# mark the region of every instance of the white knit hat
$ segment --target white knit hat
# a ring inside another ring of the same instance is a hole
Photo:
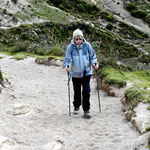
[[[73,32],[73,40],[75,36],[82,36],[83,38],[83,32],[81,30],[77,29]]]

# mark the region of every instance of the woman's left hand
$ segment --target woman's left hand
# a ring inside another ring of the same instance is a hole
[[[94,65],[96,66],[93,66],[96,71],[98,69],[98,65]]]

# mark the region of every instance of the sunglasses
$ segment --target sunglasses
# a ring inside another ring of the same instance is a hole
[[[80,38],[75,38],[75,41],[82,41],[84,39]]]
[[[76,41],[82,41],[82,39],[78,38],[76,39],[74,40]]]

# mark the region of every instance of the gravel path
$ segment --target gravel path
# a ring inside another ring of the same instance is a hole
[[[0,68],[4,73],[4,77],[8,79],[11,84],[6,86],[8,88],[3,89],[0,98],[0,148],[3,150],[65,150],[132,150],[132,147],[136,140],[139,134],[125,118],[121,108],[121,104],[119,98],[107,96],[107,94],[101,91],[100,92],[102,109],[102,113],[99,112],[96,87],[96,83],[94,79],[91,80],[91,111],[92,119],[85,119],[82,117],[83,113],[82,108],[79,115],[73,115],[70,117],[68,113],[68,104],[67,81],[67,73],[60,67],[39,65],[34,62],[34,58],[27,57],[27,59],[18,61],[10,59],[11,58],[7,56],[0,60]],[[71,99],[73,99],[72,82],[71,84]]]

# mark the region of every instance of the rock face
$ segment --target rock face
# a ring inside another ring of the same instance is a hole
[[[62,66],[63,62],[62,64],[62,61],[54,59],[48,58],[44,58],[46,59],[36,59],[35,62],[39,64],[43,64],[48,66],[52,66],[50,65],[55,66]]]
[[[132,84],[131,83],[127,83],[127,86],[123,88],[119,88],[117,84],[113,85],[115,84],[112,85],[109,85],[104,83],[104,79],[105,78],[99,80],[99,88],[103,90],[108,93],[108,95],[117,97],[122,98],[124,97],[124,91],[128,88],[132,86]]]
[[[26,0],[1,0],[0,5],[0,27],[3,28],[11,28],[9,27],[19,26],[20,24],[27,23],[29,24],[34,23],[40,23],[46,21],[43,19],[41,19],[37,17],[30,16],[30,20],[26,20],[21,17],[21,16],[22,16],[27,13],[30,13],[32,8],[32,5]],[[19,15],[20,17],[18,17]]]
[[[146,134],[140,136],[136,141],[133,147],[133,150],[148,150],[149,148],[148,149],[147,144],[146,140],[147,142],[150,135],[150,133],[146,133]]]
[[[107,9],[113,12],[114,13],[119,14],[119,16],[117,16],[117,20],[118,18],[119,20],[124,22],[130,25],[135,27],[137,29],[141,31],[149,34],[150,36],[150,29],[148,25],[144,23],[143,22],[143,21],[130,15],[130,13],[126,10],[124,8],[123,4],[123,0],[100,0],[104,5],[106,8]]]
[[[64,142],[61,137],[57,136],[54,136],[56,137],[52,137],[54,138],[50,140],[45,146],[45,150],[63,150],[63,146]]]
[[[150,112],[148,109],[147,111],[147,106],[148,108],[149,104],[140,103],[137,105],[138,106],[133,109],[135,110],[129,110],[130,104],[130,103],[123,98],[124,99],[121,99],[122,104],[125,106],[124,109],[126,118],[131,121],[131,122],[136,129],[142,134],[146,133],[146,128],[149,127],[150,127]]]
[[[13,140],[6,137],[0,135],[0,146],[1,150],[16,150],[16,149],[18,146],[18,144]]]
[[[23,104],[16,104],[12,110],[8,111],[8,114],[15,116],[22,115],[24,115],[30,112],[31,108],[27,105]]]
[[[1,0],[0,5],[0,27],[10,27],[18,25],[21,23],[21,22],[22,21],[15,17],[16,15],[16,13],[20,13],[26,8],[30,5],[29,4],[26,0],[16,0],[17,3],[15,3],[15,0],[14,1],[12,0]]]

